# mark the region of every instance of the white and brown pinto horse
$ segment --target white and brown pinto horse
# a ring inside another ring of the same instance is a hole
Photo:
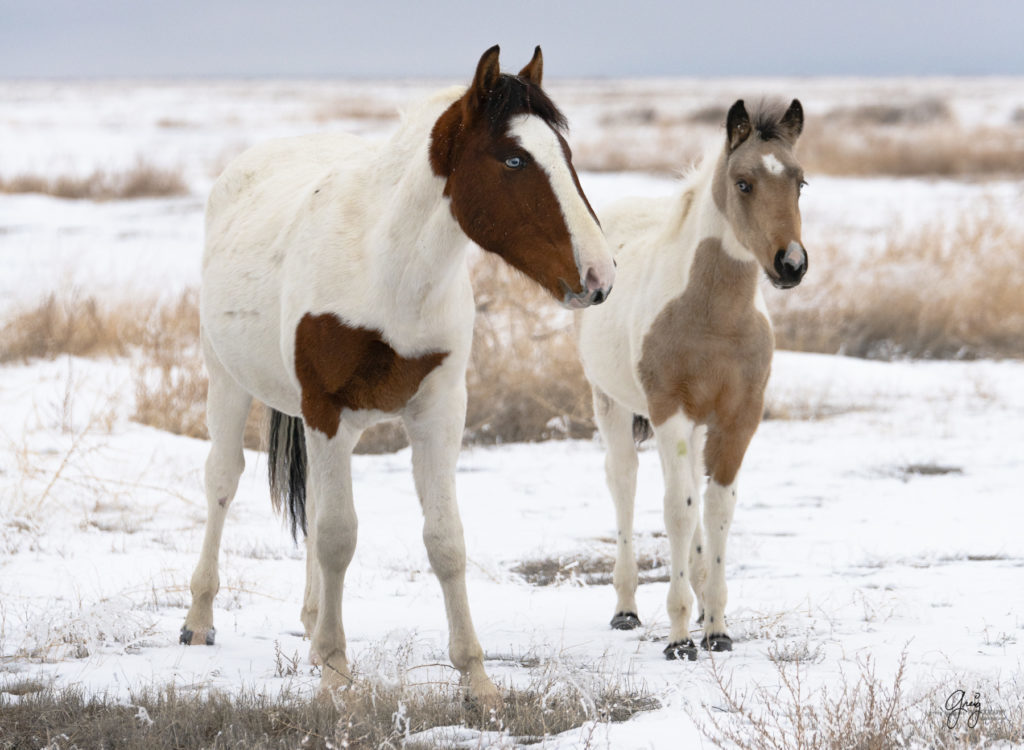
[[[671,548],[671,581],[666,604],[671,623],[667,658],[697,658],[689,629],[694,589],[704,626],[703,648],[731,650],[724,620],[726,539],[736,503],[737,477],[744,454],[762,416],[763,400],[774,348],[774,337],[758,281],[760,266],[776,287],[789,288],[799,283],[807,268],[798,202],[804,175],[792,152],[804,122],[800,103],[762,108],[749,115],[741,99],[728,111],[724,149],[707,157],[676,198],[657,200],[633,199],[619,203],[601,217],[618,265],[616,293],[607,305],[577,313],[580,354],[593,391],[595,417],[606,446],[606,474],[618,517],[617,555],[613,578],[617,601],[612,627],[626,630],[639,626],[635,597],[638,580],[632,537],[637,462],[634,428],[638,439],[653,426],[665,482],[664,517]],[[699,526],[700,492],[705,470],[710,479],[704,498],[703,535]]]
[[[380,144],[341,134],[284,139],[255,147],[234,160],[215,183],[208,203],[201,294],[201,341],[209,374],[208,423],[212,443],[204,474],[209,513],[201,556],[191,582],[192,602],[180,638],[187,644],[212,644],[214,637],[212,602],[218,588],[218,552],[224,520],[243,468],[242,434],[253,396],[272,409],[269,462],[274,503],[286,505],[294,527],[308,528],[307,580],[302,619],[323,669],[322,689],[344,684],[350,679],[342,621],[342,581],[356,546],[357,520],[353,502],[351,454],[363,430],[385,418],[400,416],[411,440],[413,476],[424,516],[423,538],[432,568],[441,582],[449,625],[451,659],[473,697],[493,704],[498,693],[483,669],[482,652],[471,621],[465,581],[465,544],[455,496],[455,466],[463,435],[466,404],[465,375],[473,329],[474,302],[466,260],[468,239],[498,255],[548,290],[560,303],[577,308],[604,301],[612,285],[615,269],[604,237],[578,182],[563,134],[565,119],[541,88],[541,48],[517,76],[500,73],[497,45],[481,56],[472,85],[443,91],[406,113],[396,134]]]

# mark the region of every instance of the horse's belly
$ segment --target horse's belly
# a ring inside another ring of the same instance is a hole
[[[602,308],[590,308],[583,312],[579,319],[579,348],[585,374],[590,383],[617,402],[638,414],[646,414],[646,400],[635,376],[635,369],[628,334],[623,328],[612,323],[613,316]]]
[[[204,270],[200,304],[201,325],[204,335],[222,365],[238,383],[256,398],[278,411],[294,415],[299,412],[299,394],[292,367],[283,360],[281,344],[279,281],[272,273],[260,278],[240,267],[237,262],[226,264],[214,258]]]

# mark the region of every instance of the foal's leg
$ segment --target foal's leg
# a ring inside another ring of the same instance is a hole
[[[413,474],[424,517],[423,538],[429,560],[442,588],[449,628],[449,651],[452,664],[459,670],[470,697],[487,707],[501,705],[498,691],[483,669],[483,654],[471,619],[466,584],[466,554],[463,529],[459,515],[455,491],[455,470],[464,427],[466,397],[464,385],[459,383],[446,394],[434,394],[434,398],[410,406],[404,418],[412,449]]]
[[[207,404],[207,421],[211,444],[205,467],[205,489],[208,507],[204,539],[200,557],[191,580],[192,603],[181,631],[180,642],[189,645],[213,645],[215,636],[212,607],[213,600],[219,588],[218,559],[222,531],[228,508],[236,492],[239,478],[244,468],[243,437],[246,421],[251,403],[251,396],[237,384],[220,363],[205,336],[201,334],[205,362],[209,377]]]
[[[699,486],[694,483],[694,472],[692,468],[694,424],[680,412],[654,428],[665,482],[664,517],[671,550],[671,576],[667,605],[670,622],[669,645],[663,650],[668,659],[686,658],[696,660],[696,647],[689,635],[689,623],[692,613],[693,597],[691,591],[688,566],[692,540],[699,517]]]
[[[727,586],[725,578],[726,544],[737,500],[737,477],[743,457],[756,428],[761,412],[758,408],[750,410],[754,416],[745,420],[730,420],[719,423],[709,431],[707,455],[710,478],[704,501],[704,517],[705,547],[702,554],[708,570],[708,577],[705,589],[704,636],[701,642],[703,648],[715,651],[732,651],[732,640],[726,630],[724,612],[727,601]]]
[[[705,587],[707,578],[707,572],[705,561],[702,525],[698,519],[694,532],[690,548],[689,563],[689,580],[696,598],[698,616],[697,623],[702,624],[704,620]],[[693,485],[699,490],[703,483],[704,475],[704,463],[703,459],[708,427],[701,425],[695,428],[692,444],[693,454],[691,458],[691,467],[693,471]]]
[[[326,692],[351,682],[346,653],[346,642],[342,622],[342,597],[345,572],[354,554],[357,538],[357,520],[354,507],[351,472],[351,454],[360,434],[342,423],[334,436],[329,438],[323,433],[306,425],[305,432],[307,455],[307,496],[312,497],[315,515],[307,520],[312,532],[311,550],[320,574],[319,607],[310,650],[322,666],[321,690]]]
[[[617,532],[617,547],[613,578],[617,601],[615,612],[610,624],[612,628],[626,630],[640,626],[635,598],[638,581],[638,570],[633,542],[633,526],[638,460],[633,434],[633,414],[594,386],[593,397],[595,420],[604,441],[606,453],[605,460],[606,481],[616,509]]]

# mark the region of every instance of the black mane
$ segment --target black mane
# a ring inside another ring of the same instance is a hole
[[[564,132],[567,128],[567,120],[563,114],[542,89],[531,81],[508,74],[502,74],[486,99],[485,112],[493,130],[498,131],[513,117],[519,115],[536,115],[556,130]]]

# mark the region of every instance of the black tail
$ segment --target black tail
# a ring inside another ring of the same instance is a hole
[[[307,458],[302,419],[286,415],[271,409],[268,439],[268,463],[271,500],[276,511],[280,513],[285,506],[293,538],[297,541],[298,529],[305,536],[307,532],[306,499]]]
[[[653,430],[649,419],[638,414],[634,414],[633,419],[633,433],[634,441],[638,446],[645,441],[653,437]]]

